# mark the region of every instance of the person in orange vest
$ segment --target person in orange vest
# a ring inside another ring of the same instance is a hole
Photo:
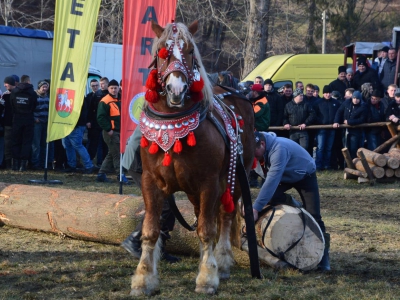
[[[269,126],[270,122],[270,109],[268,101],[264,92],[264,88],[262,84],[254,84],[251,89],[251,92],[247,95],[248,99],[252,102],[255,116],[255,129],[258,131],[268,131]]]
[[[108,147],[108,152],[101,166],[96,179],[99,182],[110,182],[105,173],[111,173],[115,172],[115,174],[119,175],[120,163],[120,125],[121,115],[120,117],[121,102],[119,98],[119,85],[117,81],[113,79],[108,83],[108,94],[102,98],[98,105],[97,116],[97,120],[99,125],[103,131],[102,133],[104,141]],[[123,174],[121,180],[121,181],[127,184],[130,183]]]

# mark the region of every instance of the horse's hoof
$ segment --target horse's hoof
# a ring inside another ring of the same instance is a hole
[[[195,292],[204,294],[213,295],[216,293],[216,288],[211,286],[196,286]]]
[[[226,280],[230,278],[230,272],[219,272],[219,278],[222,280]]]
[[[153,290],[142,288],[133,288],[132,290],[131,288],[130,296],[136,297],[143,296],[143,295],[150,296],[154,295],[159,291],[157,290]]]

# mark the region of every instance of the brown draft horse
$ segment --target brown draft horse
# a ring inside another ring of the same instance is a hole
[[[141,155],[143,167],[142,182],[142,189],[146,212],[142,233],[142,254],[131,284],[131,295],[138,296],[142,294],[151,295],[159,290],[159,279],[157,269],[159,258],[159,243],[160,226],[159,222],[164,199],[177,191],[184,191],[193,205],[198,222],[197,233],[200,240],[200,262],[195,291],[201,293],[214,294],[218,287],[220,279],[230,278],[230,268],[234,262],[231,246],[230,233],[241,193],[238,180],[232,184],[230,194],[234,197],[230,209],[221,204],[221,198],[235,174],[236,156],[235,151],[243,146],[243,163],[248,173],[252,165],[254,154],[253,111],[250,103],[233,95],[227,95],[223,101],[227,106],[223,109],[233,111],[232,119],[236,119],[235,115],[243,117],[244,123],[233,125],[233,130],[240,143],[236,146],[227,147],[222,136],[213,123],[208,118],[212,116],[224,124],[223,119],[216,110],[216,105],[213,100],[214,95],[221,95],[227,92],[219,87],[213,90],[201,61],[199,53],[192,36],[197,31],[198,25],[197,21],[188,27],[180,23],[167,24],[165,28],[153,23],[152,28],[157,37],[153,44],[154,61],[152,65],[153,69],[146,84],[149,89],[145,96],[148,101],[144,107],[140,123],[140,127],[143,134],[141,142]],[[152,134],[159,137],[161,142],[167,144],[171,138],[175,143],[173,147],[169,144],[166,148],[159,149],[151,139]],[[200,119],[197,126],[193,125],[191,132],[182,134],[181,128],[196,124],[196,118]],[[199,116],[189,117],[194,111],[203,111]],[[167,135],[167,131],[176,129],[176,136]],[[217,217],[220,224],[217,244]],[[201,115],[207,116],[203,121]]]

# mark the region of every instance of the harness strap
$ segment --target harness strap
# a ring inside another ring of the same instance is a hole
[[[177,206],[175,201],[175,197],[168,197],[168,200],[170,208],[176,218],[183,227],[190,231],[195,231],[197,226],[197,219],[196,221],[193,225],[189,225],[184,218],[180,212]]]

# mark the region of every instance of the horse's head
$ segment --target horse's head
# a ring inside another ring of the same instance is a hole
[[[158,82],[162,88],[162,94],[166,96],[168,106],[177,108],[184,107],[185,98],[190,97],[189,92],[193,82],[201,80],[195,55],[195,46],[191,36],[198,30],[198,23],[196,20],[188,27],[180,23],[175,23],[169,24],[164,28],[153,22],[152,29],[158,37],[158,39],[154,46],[156,58],[156,64],[158,76]]]

